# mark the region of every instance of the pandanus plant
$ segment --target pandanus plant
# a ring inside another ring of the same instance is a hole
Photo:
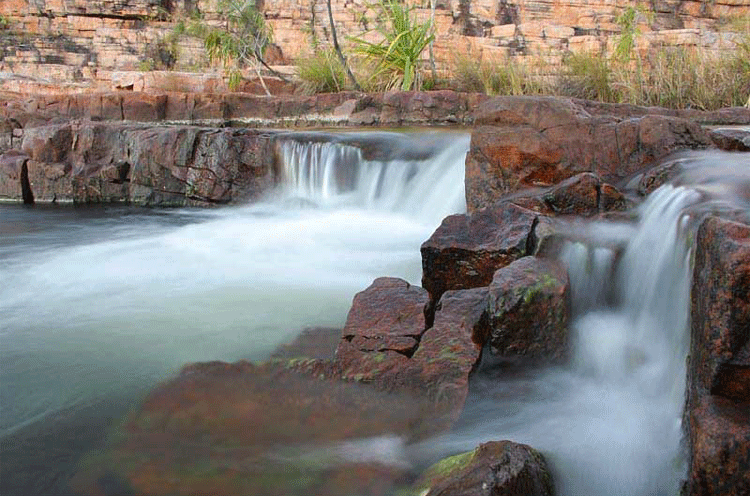
[[[421,88],[422,78],[419,64],[423,52],[434,39],[433,23],[429,21],[421,23],[413,17],[413,9],[396,0],[382,0],[376,5],[379,11],[377,29],[382,39],[378,42],[373,42],[360,37],[351,37],[355,52],[375,64],[371,79],[377,80],[383,78],[387,79],[384,86],[386,90],[399,88],[404,91]]]
[[[219,61],[223,63],[229,76],[229,87],[235,89],[241,81],[241,68],[250,67],[254,70],[266,94],[271,95],[261,73],[261,65],[276,75],[279,76],[265,61],[263,54],[272,41],[272,29],[265,21],[264,15],[256,8],[254,0],[218,0],[219,12],[223,19],[223,24],[219,26],[210,25],[197,19],[190,23],[187,29],[187,34],[199,37],[203,40],[207,55],[211,61]]]

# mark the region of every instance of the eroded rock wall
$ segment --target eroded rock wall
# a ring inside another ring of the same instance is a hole
[[[56,83],[96,84],[107,87],[140,85],[140,89],[212,91],[224,88],[221,78],[187,79],[179,74],[139,79],[121,72],[161,69],[204,72],[210,70],[199,42],[192,38],[173,35],[175,23],[196,13],[201,13],[208,22],[217,22],[216,0],[0,0],[0,71]],[[436,31],[435,56],[441,67],[448,67],[457,53],[468,53],[474,58],[542,56],[555,63],[567,51],[597,50],[612,46],[620,29],[615,19],[634,2],[623,0],[589,2],[582,0],[437,0],[435,17]],[[654,0],[638,18],[637,49],[661,45],[696,46],[719,51],[732,47],[734,35],[723,30],[728,19],[740,19],[750,13],[750,3],[742,0],[690,1]],[[288,64],[295,58],[309,54],[314,44],[330,42],[330,29],[325,0],[257,0],[274,32],[277,47],[268,55],[271,63]],[[365,0],[332,0],[333,14],[340,38],[345,44],[348,35],[360,35],[374,26],[374,14]],[[421,17],[429,18],[429,2],[414,2]],[[16,82],[6,83],[11,88],[23,88],[23,84]]]

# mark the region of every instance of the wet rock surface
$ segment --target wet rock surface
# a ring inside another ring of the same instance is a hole
[[[560,263],[536,257],[524,257],[495,272],[492,282],[489,286],[488,312],[489,316],[489,337],[488,342],[492,355],[516,363],[563,363],[568,357],[568,323],[570,316],[570,287],[566,270]]]
[[[750,492],[750,334],[750,226],[712,216],[704,220],[698,231],[691,298],[692,310],[691,348],[688,377],[688,396],[685,415],[690,446],[690,470],[687,488],[689,495],[741,495]]]
[[[403,395],[388,394],[354,383],[327,379],[310,373],[314,367],[313,361],[287,361],[256,366],[246,362],[231,364],[217,362],[187,366],[177,378],[154,390],[119,428],[105,453],[92,455],[74,481],[75,489],[84,494],[107,494],[189,495],[200,494],[235,495],[388,494],[408,467],[401,454],[401,445],[427,417],[420,404]]]
[[[37,201],[73,201],[81,203],[118,202],[168,206],[179,205],[205,205],[253,200],[274,185],[273,156],[269,132],[244,129],[215,129],[184,126],[172,127],[151,127],[135,125],[83,122],[36,127],[25,132],[21,150],[29,157],[28,165],[29,185]],[[18,198],[20,187],[13,185],[15,177],[12,170],[3,167],[1,196],[8,199]]]
[[[554,487],[544,457],[538,452],[529,446],[508,441],[484,443],[473,451],[445,459],[428,469],[416,486],[428,496],[549,496],[554,495]]]
[[[429,239],[421,245],[423,276],[422,284],[429,293],[433,301],[437,301],[445,291],[487,286],[496,270],[527,254],[532,250],[532,234],[538,215],[530,210],[508,203],[504,203],[471,214],[455,215],[447,217]]]
[[[710,136],[716,146],[722,150],[731,151],[750,151],[750,130],[742,129],[733,129],[721,128],[719,129],[715,129],[710,132]]]
[[[507,200],[515,204],[537,212],[552,215],[566,215],[591,216],[606,212],[623,211],[633,205],[616,187],[602,181],[597,175],[590,173],[581,173],[539,192],[521,192],[510,195]]]

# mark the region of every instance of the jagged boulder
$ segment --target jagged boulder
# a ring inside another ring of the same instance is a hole
[[[408,392],[430,409],[430,431],[435,432],[451,426],[462,411],[468,392],[469,377],[480,361],[482,348],[487,335],[487,288],[445,292],[438,304],[433,326],[426,330],[424,311],[428,301],[427,291],[396,278],[379,278],[369,287],[355,296],[334,361],[334,370],[342,379],[366,383],[380,390]]]
[[[554,486],[544,457],[537,451],[529,446],[508,441],[497,441],[482,444],[473,451],[446,458],[429,468],[415,485],[418,491],[426,496],[550,496],[554,494]]]
[[[549,187],[580,173],[593,172],[609,183],[628,176],[676,150],[694,148],[705,148],[714,145],[708,134],[697,122],[673,116],[649,114],[627,118],[611,115],[590,113],[583,105],[564,98],[548,97],[522,97],[504,96],[490,99],[482,103],[476,111],[475,123],[479,125],[472,133],[471,146],[466,162],[466,181],[467,205],[470,212],[492,205],[506,194],[528,187],[536,186]]]
[[[562,363],[568,358],[569,347],[568,324],[570,316],[570,287],[567,272],[561,264],[552,260],[529,256],[520,259],[496,271],[489,287],[488,313],[489,323],[488,343],[492,354],[501,359],[523,364]]]
[[[398,370],[406,367],[409,359],[414,353],[426,328],[424,309],[428,302],[428,294],[424,289],[411,285],[402,279],[382,277],[375,280],[370,287],[355,295],[336,354],[336,365],[341,368],[343,378],[364,381],[383,381],[386,376],[397,374]]]
[[[429,292],[433,302],[437,302],[445,291],[488,286],[495,271],[517,259],[533,252],[533,232],[539,214],[507,202],[494,207],[463,215],[453,215],[446,218],[429,239],[422,244],[421,248],[423,273],[422,285]]]
[[[686,493],[692,496],[743,495],[750,493],[750,332],[750,226],[711,216],[702,222],[697,235],[691,301],[691,346],[688,375],[688,396],[685,415],[690,449],[690,467]]]

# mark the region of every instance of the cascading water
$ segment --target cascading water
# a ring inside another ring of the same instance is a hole
[[[434,139],[440,135],[433,135],[421,152],[391,156],[386,159],[366,159],[362,149],[345,141],[333,142],[306,142],[293,139],[281,140],[278,146],[286,185],[285,194],[302,198],[324,206],[354,206],[371,210],[403,213],[436,226],[445,216],[466,210],[465,196],[462,188],[464,172],[463,160],[469,144],[468,136],[453,136],[454,146],[444,146],[445,133],[438,142]],[[379,144],[389,156],[396,149],[407,145],[403,142],[414,138],[397,134],[378,133],[380,140]]]
[[[305,140],[293,133],[277,141],[283,184],[276,196],[255,206],[208,211],[147,211],[118,208],[0,208],[0,310],[0,440],[2,452],[0,491],[3,495],[65,494],[65,483],[81,453],[101,444],[107,423],[137,402],[139,396],[189,361],[259,359],[306,326],[342,326],[353,295],[381,275],[399,276],[416,283],[420,277],[419,247],[446,214],[464,210],[463,160],[469,144],[466,134],[350,134]],[[638,224],[597,222],[578,228],[593,243],[569,242],[560,257],[569,268],[574,300],[574,363],[569,367],[535,372],[502,370],[475,383],[477,394],[455,433],[400,452],[391,442],[366,444],[370,449],[399,454],[399,463],[432,459],[447,452],[472,449],[481,441],[505,439],[528,443],[546,453],[561,495],[676,495],[684,471],[680,451],[691,235],[695,220],[704,210],[749,210],[750,163],[740,155],[703,153],[685,156],[680,174],[640,206]],[[359,456],[354,448],[340,448],[336,456]]]
[[[574,321],[572,325],[574,358],[570,367],[539,372],[505,371],[490,373],[477,381],[474,402],[464,416],[462,427],[432,447],[450,452],[471,449],[482,441],[504,439],[527,443],[541,450],[552,464],[559,495],[677,495],[686,472],[681,443],[687,357],[692,238],[701,216],[712,210],[750,213],[750,156],[716,152],[694,152],[676,160],[682,171],[670,182],[652,193],[637,210],[639,220],[636,224],[599,221],[571,227],[572,237],[588,241],[567,241],[559,257],[568,268],[571,284]]]
[[[382,275],[399,276],[418,284],[421,274],[419,247],[446,214],[463,210],[463,176],[468,134],[467,133],[384,133],[310,134],[311,140],[279,139],[283,176],[279,191],[260,204],[206,211],[136,209],[120,207],[81,208],[0,206],[0,420],[0,493],[4,495],[65,494],[65,482],[82,452],[101,445],[108,422],[115,420],[158,382],[175,374],[184,363],[213,360],[264,359],[275,347],[308,326],[342,327],[354,294]],[[352,139],[384,151],[368,160]]]

